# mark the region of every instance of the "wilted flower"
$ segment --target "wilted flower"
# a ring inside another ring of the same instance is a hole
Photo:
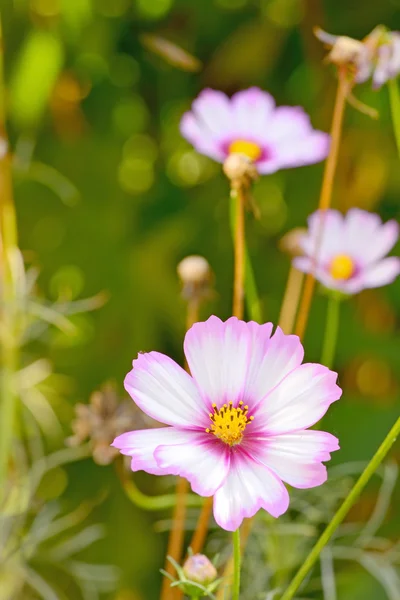
[[[96,391],[91,395],[89,404],[78,403],[75,407],[76,417],[72,424],[74,435],[67,439],[67,443],[72,446],[76,446],[87,440],[91,442],[93,458],[96,463],[100,465],[110,464],[118,454],[117,450],[110,445],[115,437],[129,428],[139,428],[151,425],[151,421],[130,402],[120,400],[113,384],[107,383],[101,389]]]
[[[400,33],[387,31],[385,27],[379,25],[362,41],[345,36],[338,36],[330,34],[318,28],[315,29],[315,35],[331,49],[327,57],[328,61],[339,66],[348,66],[353,73],[355,83],[363,83],[372,77],[373,88],[378,89],[390,79],[396,78],[400,71]]]
[[[326,288],[338,290],[346,294],[355,294],[366,288],[380,287],[392,282],[400,272],[400,259],[396,257],[384,258],[399,238],[399,225],[394,219],[384,224],[378,215],[353,207],[345,216],[335,210],[317,211],[308,218],[308,234],[301,241],[305,256],[294,258],[294,264],[299,270],[312,273]]]
[[[235,93],[230,99],[222,92],[209,89],[203,90],[192,105],[192,110],[184,114],[181,121],[181,133],[197,150],[223,164],[230,154],[243,154],[254,163],[261,174],[272,173],[280,169],[312,164],[323,160],[327,155],[329,147],[329,135],[313,129],[309,117],[301,107],[276,106],[272,96],[257,87]]]
[[[282,480],[295,487],[306,488],[321,485],[327,478],[326,468],[321,462],[330,459],[330,452],[338,449],[338,440],[328,433],[306,429],[323,417],[331,403],[341,397],[341,390],[336,384],[337,374],[318,364],[302,364],[304,351],[298,336],[284,335],[279,326],[271,337],[273,323],[261,325],[254,322],[246,323],[233,317],[224,322],[212,315],[205,323],[197,323],[186,333],[184,349],[192,377],[167,356],[156,352],[139,354],[125,380],[125,387],[139,407],[149,415],[170,426],[164,428],[129,432],[117,437],[113,445],[123,453],[132,457],[131,465],[132,471],[143,470],[156,475],[173,474],[187,478],[195,492],[203,496],[214,496],[214,515],[218,524],[226,530],[236,530],[245,517],[252,517],[261,507],[277,518],[287,510],[290,498]]]

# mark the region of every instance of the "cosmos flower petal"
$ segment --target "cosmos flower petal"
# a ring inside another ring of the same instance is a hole
[[[382,258],[390,251],[397,241],[399,237],[399,224],[394,220],[390,220],[384,224],[378,215],[357,209],[350,209],[347,214],[345,224],[346,249],[349,254],[357,258],[359,263],[363,265],[374,262]]]
[[[224,322],[212,315],[206,322],[194,324],[185,336],[184,349],[190,371],[210,409],[213,402],[219,405],[232,401],[234,404],[242,398],[245,386],[248,363],[251,351],[251,335],[246,323],[233,317]]]
[[[139,354],[137,359],[133,361],[133,368],[126,377],[124,382],[125,388],[139,407],[147,414],[159,422],[182,427],[197,428],[206,428],[208,421],[204,403],[192,379],[180,366],[167,356],[157,352],[151,352],[143,354]]]
[[[325,159],[329,152],[330,140],[330,136],[325,133],[316,131],[310,133],[304,137],[297,139],[293,139],[291,144],[285,143],[281,145],[278,144],[274,152],[274,156],[280,164],[280,168],[288,168],[308,165],[317,163]]]
[[[268,392],[284,379],[287,374],[301,364],[304,356],[304,349],[297,335],[285,335],[279,326],[276,331],[265,346],[264,355],[259,360],[254,360],[252,369],[249,369],[246,380],[245,393],[246,403],[252,408],[265,397]]]
[[[326,211],[315,211],[308,219],[308,235],[305,235],[301,241],[303,249],[307,255],[313,258],[317,255],[319,262],[323,262],[330,258],[335,254],[340,252],[342,248],[341,242],[343,231],[343,216],[338,211],[330,209]]]
[[[193,102],[192,106],[192,110],[199,123],[205,131],[211,134],[215,137],[226,136],[227,133],[232,132],[233,123],[231,106],[229,98],[222,92],[207,88],[203,90]]]
[[[158,466],[168,473],[185,477],[191,484],[193,491],[202,496],[211,496],[223,483],[228,473],[230,464],[230,447],[216,439],[212,434],[191,432],[190,438],[183,444],[159,446],[154,453]]]
[[[296,488],[309,488],[319,486],[327,480],[327,471],[322,462],[330,460],[330,453],[339,449],[338,439],[328,433],[311,430],[303,430],[287,434],[267,437],[263,440],[260,438],[246,441],[245,448],[258,460],[273,471],[279,478]]]
[[[219,162],[223,161],[225,157],[221,143],[215,135],[215,134],[200,124],[200,123],[193,113],[188,112],[183,115],[180,125],[181,134],[190,142],[197,151]]]
[[[168,470],[162,469],[155,460],[154,453],[156,448],[160,445],[175,445],[190,441],[195,434],[191,431],[179,430],[172,427],[164,427],[162,428],[132,431],[125,433],[115,438],[112,446],[119,449],[121,453],[132,457],[131,466],[131,471],[136,471],[143,470],[149,473],[157,475],[169,474]]]
[[[239,450],[232,455],[229,473],[224,483],[216,492],[214,498],[214,516],[218,525],[227,531],[235,531],[240,525],[245,517],[252,517],[262,507],[276,518],[285,513],[289,505],[289,495],[281,480],[270,470],[260,463],[255,461],[245,452]]]
[[[394,281],[400,273],[400,258],[396,257],[389,257],[382,260],[374,265],[368,267],[363,275],[362,283],[364,288],[372,288],[384,286]]]
[[[232,111],[235,127],[235,133],[240,137],[247,138],[252,132],[256,140],[259,137],[261,132],[269,127],[271,118],[275,107],[275,102],[273,97],[268,93],[256,87],[253,87],[246,90],[240,91],[234,94],[231,99]]]
[[[254,416],[254,420],[250,427],[252,436],[257,432],[275,435],[307,428],[316,423],[326,412],[331,403],[340,398],[342,391],[336,384],[337,374],[331,371],[323,365],[308,363],[300,366],[289,373],[286,378],[269,393],[260,404]]]

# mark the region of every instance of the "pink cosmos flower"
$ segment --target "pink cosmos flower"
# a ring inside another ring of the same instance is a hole
[[[356,208],[352,208],[344,215],[335,210],[326,211],[321,225],[322,212],[318,211],[310,216],[308,232],[299,242],[306,256],[294,258],[293,263],[300,271],[313,272],[316,278],[327,288],[338,290],[346,294],[355,294],[366,288],[380,287],[393,282],[400,272],[400,259],[396,257],[384,258],[398,240],[399,234],[399,225],[394,219],[384,224],[378,215]]]
[[[203,90],[192,105],[192,110],[184,114],[181,121],[181,134],[200,152],[222,163],[230,153],[242,153],[254,162],[260,174],[272,173],[280,169],[312,164],[323,160],[328,154],[330,138],[328,134],[313,129],[309,117],[301,107],[276,106],[272,96],[257,87],[235,93],[231,99],[221,92],[210,89]]]
[[[276,518],[287,510],[289,503],[288,492],[282,481],[298,488],[308,488],[321,485],[327,478],[326,467],[321,463],[330,459],[330,452],[339,449],[338,440],[329,433],[307,429],[323,417],[331,403],[339,399],[342,390],[336,385],[337,374],[318,364],[302,364],[304,352],[298,337],[284,334],[279,326],[272,336],[272,324],[245,323],[233,317],[224,322],[212,315],[205,323],[196,323],[186,334],[184,345],[185,354],[192,376],[166,356],[157,352],[139,354],[125,380],[125,387],[136,403],[147,414],[168,426],[163,428],[128,432],[116,438],[113,444],[124,454],[132,457],[131,465],[132,471],[143,470],[156,475],[170,474],[179,475],[190,480],[193,491],[203,496],[214,496],[214,517],[222,528],[232,531],[239,527],[244,517],[251,517],[262,507]]]

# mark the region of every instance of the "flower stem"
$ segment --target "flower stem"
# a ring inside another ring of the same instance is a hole
[[[400,416],[375,454],[328,525],[293,579],[286,591],[280,600],[291,600],[294,596],[304,579],[311,569],[317,560],[321,552],[358,498],[362,492],[372,476],[378,468],[388,453],[396,439],[400,433]]]
[[[322,364],[331,369],[334,359],[337,340],[339,323],[340,309],[341,299],[333,295],[328,298],[328,309],[326,323],[321,360]]]
[[[0,401],[0,491],[4,491],[12,441],[15,434],[15,420],[18,398],[16,388],[16,376],[18,369],[18,327],[19,323],[18,306],[18,279],[16,271],[18,257],[17,234],[17,225],[12,186],[11,167],[11,159],[7,151],[3,151],[0,157],[0,245],[2,253],[1,260],[1,279],[0,283],[2,312],[1,317],[1,338],[0,342],[1,352]],[[6,132],[6,119],[4,102],[5,92],[3,73],[2,34],[0,21],[0,144],[8,144]]]
[[[205,498],[198,520],[196,528],[189,546],[194,554],[199,553],[202,549],[204,545],[205,539],[207,534],[208,526],[212,512],[213,504],[213,498],[211,497]]]
[[[255,278],[249,254],[246,245],[245,236],[244,238],[245,271],[244,278],[244,298],[250,318],[256,322],[262,323],[262,314],[260,298],[259,297]],[[232,236],[233,240],[235,240],[236,234],[236,189],[231,190],[230,217]],[[243,189],[243,194],[247,193]]]
[[[290,268],[285,290],[278,322],[279,325],[285,334],[292,334],[294,323],[299,304],[304,278],[304,274],[296,269],[292,264]]]
[[[244,208],[245,198],[243,189],[241,186],[231,192],[234,194],[236,208],[235,213],[234,257],[234,274],[233,307],[232,314],[239,319],[243,319],[244,307],[244,288],[245,266],[245,231]]]
[[[240,581],[241,559],[240,532],[239,527],[233,534],[233,550],[234,566],[233,581],[232,600],[239,600],[240,588]]]
[[[331,144],[325,167],[318,209],[324,211],[328,210],[331,203],[333,188],[333,183],[338,161],[338,153],[341,139],[343,119],[346,102],[346,99],[352,87],[352,83],[345,70],[339,70],[339,79],[334,109],[331,130]],[[313,273],[309,273],[306,278],[303,295],[295,329],[295,333],[302,339],[303,339],[307,324],[315,285],[315,279]],[[316,244],[316,254],[318,254],[320,243],[322,237],[323,223],[324,219],[321,219],[319,235],[319,243]],[[317,256],[314,256],[314,265],[315,265]]]
[[[397,80],[395,79],[390,79],[388,82],[389,94],[393,127],[396,143],[398,153],[400,158],[400,97]]]

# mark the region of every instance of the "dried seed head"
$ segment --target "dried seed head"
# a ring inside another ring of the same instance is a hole
[[[178,275],[182,283],[182,294],[185,299],[194,299],[201,300],[210,297],[213,275],[209,264],[204,257],[197,255],[192,255],[183,259],[178,265],[177,269]]]
[[[154,421],[150,420],[130,401],[120,401],[114,385],[108,382],[101,389],[96,391],[91,395],[89,404],[77,404],[75,408],[76,417],[72,424],[72,428],[74,435],[66,440],[68,445],[77,446],[87,440],[91,443],[93,459],[98,465],[109,465],[119,453],[118,449],[110,446],[115,437],[127,431],[156,425]]]
[[[351,64],[356,64],[364,57],[366,49],[364,45],[361,41],[345,36],[339,36],[336,41],[327,57],[328,61],[338,65]]]
[[[185,562],[183,566],[183,571],[186,578],[192,582],[197,583],[205,587],[217,579],[217,573],[216,569],[209,559],[204,555],[200,554],[196,554],[189,557]]]
[[[238,153],[231,153],[226,159],[223,165],[223,170],[225,174],[230,181],[233,188],[238,188],[243,186],[247,188],[258,178],[258,173],[256,167],[250,158],[244,154]]]
[[[307,233],[307,228],[295,228],[285,234],[281,239],[279,243],[279,247],[281,251],[287,254],[292,258],[294,257],[303,255],[304,253],[302,246],[302,240]]]

